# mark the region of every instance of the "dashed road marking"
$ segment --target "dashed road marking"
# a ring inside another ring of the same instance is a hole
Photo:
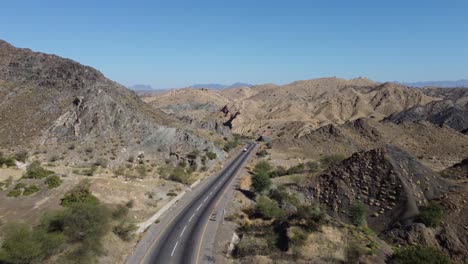
[[[176,249],[178,245],[178,243],[177,241],[172,251],[171,256],[172,257],[173,256]]]
[[[187,227],[188,226],[185,226],[182,231],[180,235],[181,238],[182,236],[185,231]]]
[[[193,218],[195,214],[196,213],[192,214],[192,215],[189,220],[190,223]]]

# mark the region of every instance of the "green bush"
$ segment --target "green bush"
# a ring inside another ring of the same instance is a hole
[[[66,240],[65,236],[59,233],[48,233],[41,230],[32,230],[27,224],[7,224],[4,228],[3,242],[0,249],[0,263],[41,263],[48,257],[59,252]]]
[[[112,218],[116,220],[120,220],[124,218],[128,215],[129,211],[129,208],[127,206],[123,205],[119,205],[112,213]]]
[[[65,207],[71,207],[75,205],[84,204],[95,205],[99,203],[99,200],[93,195],[89,189],[89,184],[88,182],[84,182],[79,184],[79,185],[69,192],[65,194],[65,195],[61,200],[61,205]]]
[[[330,155],[326,155],[322,157],[321,158],[320,160],[322,164],[325,168],[327,168],[331,166],[339,163],[345,159],[347,158],[343,155],[339,154],[332,154]]]
[[[318,163],[314,161],[309,161],[305,164],[306,166],[310,171],[311,172],[315,172],[319,171],[320,167]]]
[[[320,208],[316,206],[310,205],[302,205],[297,208],[297,210],[296,217],[301,220],[301,226],[306,230],[311,232],[314,231],[318,231],[323,223],[325,223],[325,219],[326,219],[324,211],[320,210]]]
[[[27,170],[24,176],[24,178],[33,179],[40,179],[45,178],[53,174],[54,174],[54,172],[43,168],[38,161],[33,161],[27,168]]]
[[[49,189],[55,188],[61,185],[63,181],[62,180],[59,176],[55,175],[53,175],[46,178],[45,182],[48,186]]]
[[[26,196],[30,195],[39,191],[40,191],[40,188],[36,185],[31,185],[24,188],[24,190],[23,195]]]
[[[263,172],[255,174],[252,178],[252,182],[251,186],[254,192],[258,194],[260,194],[270,189],[272,182],[268,174],[264,172]]]
[[[366,248],[362,245],[360,244],[356,241],[351,241],[347,246],[345,250],[346,258],[346,263],[355,264],[361,263],[361,260],[366,253]]]
[[[289,168],[287,172],[289,174],[287,175],[297,174],[301,174],[305,172],[306,171],[306,167],[303,163],[299,163],[301,164],[298,164]]]
[[[11,167],[16,166],[16,163],[14,158],[10,157],[5,157],[4,158],[3,153],[0,152],[0,167],[2,167],[4,165],[8,166],[6,167]]]
[[[213,152],[209,151],[211,152],[207,152],[206,155],[206,157],[211,160],[213,160],[217,158],[217,154]]]
[[[133,233],[137,228],[137,226],[133,223],[126,221],[120,221],[118,225],[114,226],[112,229],[113,233],[120,237],[123,241],[130,241],[133,237]]]
[[[237,147],[240,143],[240,141],[236,136],[233,140],[229,141],[225,144],[223,149],[227,152],[228,152],[233,149]]]
[[[186,172],[184,168],[180,166],[176,166],[170,174],[170,180],[178,182],[185,184],[189,184],[190,182],[190,174]]]
[[[264,149],[261,150],[256,153],[256,155],[261,158],[268,156],[268,151]]]
[[[360,202],[355,202],[351,205],[350,212],[350,217],[351,223],[357,226],[362,226],[366,225],[367,221],[367,215],[368,209],[367,205],[364,204]]]
[[[393,255],[391,259],[391,263],[396,264],[447,264],[451,263],[449,257],[442,251],[438,249],[424,246],[411,246],[413,247],[408,247],[401,250],[396,251]]]
[[[21,196],[22,192],[22,190],[20,189],[14,189],[10,191],[7,194],[8,197],[17,197]]]
[[[423,206],[419,207],[419,211],[420,211],[419,215],[416,217],[416,221],[420,222],[424,224],[429,227],[436,227],[440,225],[443,221],[444,219],[444,208],[439,204],[432,201],[430,202],[429,202],[427,206]]]
[[[265,196],[260,196],[257,198],[256,211],[256,212],[263,216],[265,218],[270,219],[274,218],[277,219],[283,219],[286,217],[286,213],[279,207],[276,201],[272,200]]]
[[[265,161],[259,161],[261,162],[257,162],[255,166],[253,171],[257,174],[260,173],[264,173],[268,175],[272,172],[273,168],[271,164],[269,162]]]

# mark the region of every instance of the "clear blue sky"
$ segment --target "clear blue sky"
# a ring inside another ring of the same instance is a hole
[[[272,0],[162,1],[105,1],[101,0],[57,1],[16,1],[5,1],[1,4],[2,14],[0,18],[0,38],[17,46],[67,57],[97,68],[110,78],[125,85],[141,83],[151,85],[156,88],[181,87],[196,83],[229,83],[240,81],[258,84],[269,82],[281,84],[297,80],[328,76],[349,78],[365,76],[378,81],[388,81],[451,80],[468,78],[468,1],[395,0],[391,1],[370,0],[276,1]]]

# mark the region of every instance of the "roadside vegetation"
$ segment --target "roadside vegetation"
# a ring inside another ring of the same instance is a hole
[[[17,166],[16,165],[16,163],[15,158],[11,157],[4,156],[4,155],[1,151],[0,153],[0,168],[4,166],[9,167]]]
[[[133,233],[136,227],[130,220],[129,211],[133,206],[133,201],[117,206],[113,211],[99,202],[99,200],[89,192],[90,182],[82,182],[74,189],[65,195],[62,201],[63,209],[48,213],[42,216],[39,225],[32,227],[26,224],[5,224],[2,228],[0,234],[0,263],[46,263],[51,256],[57,256],[54,262],[65,263],[96,263],[96,257],[104,254],[103,243],[103,237],[111,231],[123,240],[128,241],[133,238]],[[18,187],[25,188],[23,183]]]
[[[223,148],[224,150],[224,151],[228,152],[234,149],[243,142],[241,142],[241,137],[237,135],[234,135],[234,138],[226,142]]]
[[[395,264],[447,264],[452,263],[446,253],[436,248],[417,245],[419,246],[412,246],[408,247],[398,250],[393,254],[391,258],[390,263]]]

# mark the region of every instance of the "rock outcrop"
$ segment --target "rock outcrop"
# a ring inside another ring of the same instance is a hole
[[[449,191],[451,184],[443,179],[436,173],[421,164],[407,153],[393,146],[387,146],[365,152],[359,152],[316,177],[314,177],[308,185],[307,193],[311,199],[329,208],[331,214],[346,221],[350,220],[350,209],[354,203],[361,202],[368,205],[368,224],[375,230],[379,232],[386,230],[398,222],[410,221],[418,212],[418,206],[424,205],[429,200],[441,197]]]

